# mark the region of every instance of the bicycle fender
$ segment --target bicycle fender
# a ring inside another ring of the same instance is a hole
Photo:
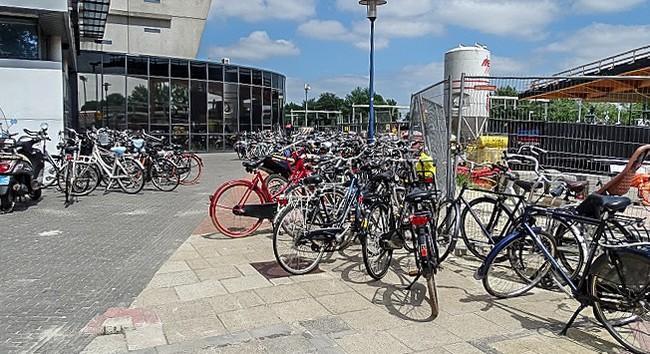
[[[516,239],[525,237],[527,235],[525,233],[518,230],[513,231],[513,232],[506,236],[499,242],[495,245],[487,256],[485,260],[481,265],[475,272],[474,277],[477,280],[482,280],[486,276],[489,266],[494,262],[498,255],[505,247]]]
[[[650,272],[650,247],[631,248],[624,248],[609,250],[597,257],[590,268],[590,275],[600,277],[616,284],[637,285],[641,285],[646,284],[648,275]],[[620,279],[622,274],[624,279]]]

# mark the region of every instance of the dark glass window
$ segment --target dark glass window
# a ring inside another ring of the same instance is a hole
[[[280,115],[280,109],[279,92],[277,91],[273,91],[272,94],[272,125],[275,127],[281,124],[282,122]]]
[[[35,22],[22,20],[4,19],[0,19],[0,58],[28,59],[33,60],[39,60],[39,43],[38,28]]]
[[[223,67],[222,65],[214,64],[209,64],[208,68],[209,72],[209,80],[216,81],[223,81]]]
[[[207,78],[206,65],[205,63],[194,62],[192,63],[191,64],[191,78],[193,79],[197,79],[204,80]]]
[[[78,59],[78,73],[96,73],[101,74],[101,62],[102,58],[100,53],[82,52]]]
[[[94,125],[98,127],[101,126],[101,114],[99,113],[101,108],[99,102],[101,82],[101,76],[96,74],[79,74],[78,79],[78,94],[79,116],[79,128],[84,129],[92,127]]]
[[[170,120],[169,116],[170,104],[169,97],[170,93],[169,88],[169,79],[150,78],[150,130],[155,134],[161,133],[168,134],[169,132]]]
[[[200,133],[207,133],[207,83],[203,81],[193,81],[191,83],[191,116],[190,120],[191,124],[191,134]]]
[[[269,87],[270,89],[272,81],[271,77],[271,73],[267,72],[264,72],[263,75],[263,83],[264,87]]]
[[[182,125],[185,129],[181,129],[187,134],[188,133],[189,117],[189,82],[186,80],[171,80],[171,99],[170,103],[171,117],[171,121],[174,130],[178,130],[177,125]]]
[[[148,80],[143,78],[127,77],[127,110],[128,114],[127,118],[128,122],[128,129],[139,130],[143,129],[148,130],[149,97]]]
[[[224,136],[222,135],[211,135],[209,136],[208,145],[208,151],[210,152],[219,151],[223,151],[224,147]]]
[[[205,135],[198,135],[192,134],[191,138],[190,149],[191,151],[200,152],[207,152],[207,136]]]
[[[251,131],[251,114],[252,110],[251,103],[251,87],[247,85],[239,85],[239,107],[240,111],[239,118],[239,127],[240,131]]]
[[[262,73],[261,71],[257,70],[253,70],[253,85],[257,85],[261,86],[263,84]]]
[[[272,88],[277,89],[281,88],[280,87],[279,79],[279,75],[275,74],[271,74],[272,82]]]
[[[168,59],[160,58],[150,58],[150,75],[153,76],[157,76],[168,77],[169,75],[169,61]]]
[[[209,133],[217,133],[222,134],[223,132],[224,103],[223,90],[223,83],[209,83],[208,94],[208,125]]]
[[[238,68],[236,67],[230,66],[226,66],[225,69],[225,81],[228,82],[237,83],[238,81]]]
[[[114,75],[125,75],[125,56],[118,54],[103,54],[103,72],[105,76],[109,74]]]
[[[265,89],[263,90],[262,113],[262,123],[265,129],[270,128],[272,124],[272,110],[271,93],[271,89]]]
[[[127,56],[127,71],[129,75],[144,76],[148,75],[148,57],[143,57]]]
[[[171,76],[177,78],[187,78],[189,77],[188,72],[188,61],[184,60],[171,60]]]
[[[125,76],[119,75],[103,75],[103,91],[101,109],[104,119],[103,125],[112,129],[119,130],[126,129],[126,96],[125,91],[126,87]]]
[[[243,84],[251,84],[251,69],[247,68],[240,68],[239,70],[240,80],[239,82]]]
[[[253,87],[252,94],[252,113],[253,131],[257,131],[262,129],[262,88],[258,87]]]
[[[232,133],[236,133],[239,131],[238,124],[238,85],[234,84],[224,84],[224,107],[223,111],[224,117],[224,130],[226,134]]]

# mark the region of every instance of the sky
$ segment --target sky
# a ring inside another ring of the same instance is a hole
[[[388,0],[388,4],[380,7],[376,27],[376,91],[386,97],[394,98],[401,104],[408,105],[411,93],[443,79],[443,53],[461,44],[470,45],[481,43],[490,49],[492,57],[491,75],[548,75],[631,49],[650,44],[650,0]],[[369,25],[364,8],[355,0],[212,0],[212,6],[199,51],[199,58],[217,60],[227,56],[233,63],[264,68],[287,75],[287,101],[301,103],[304,99],[304,84],[309,83],[312,88],[310,99],[328,91],[343,96],[356,87],[367,87],[369,74]]]

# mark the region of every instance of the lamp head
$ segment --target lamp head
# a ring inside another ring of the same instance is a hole
[[[367,7],[367,16],[369,19],[373,19],[373,20],[377,18],[377,7],[383,5],[387,4],[387,0],[359,0],[359,4]]]

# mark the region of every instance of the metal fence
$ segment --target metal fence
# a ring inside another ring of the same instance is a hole
[[[433,158],[437,168],[436,178],[441,191],[446,194],[453,194],[455,183],[454,163],[451,163],[450,146],[452,131],[450,124],[451,120],[451,91],[450,80],[444,80],[413,94],[411,100],[410,123],[410,139],[415,139],[419,136],[422,136],[429,155]]]

